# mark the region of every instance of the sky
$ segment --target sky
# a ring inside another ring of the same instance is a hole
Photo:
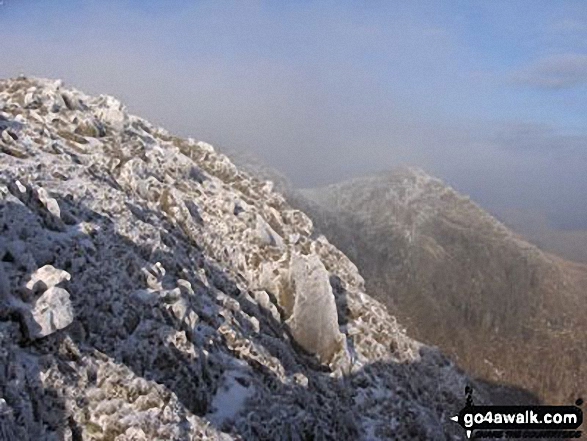
[[[584,1],[477,1],[278,1],[142,1],[5,0],[0,7],[0,78],[21,74],[60,79],[90,94],[111,94],[122,100],[131,111],[180,135],[205,140],[225,150],[247,149],[286,175],[297,187],[314,187],[402,165],[420,166],[494,212],[513,208],[543,212],[556,229],[587,229],[587,6]]]

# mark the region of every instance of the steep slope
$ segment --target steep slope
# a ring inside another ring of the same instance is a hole
[[[367,281],[367,290],[388,306],[411,333],[426,342],[436,344],[454,356],[463,367],[483,378],[517,385],[528,389],[551,402],[570,402],[585,393],[586,366],[582,361],[587,354],[587,347],[584,337],[586,329],[586,267],[569,263],[545,253],[518,237],[475,204],[440,181],[417,169],[399,169],[391,172],[358,179],[318,189],[305,190],[291,199],[312,217],[317,228],[353,260]]]
[[[251,178],[206,143],[180,139],[128,113],[120,103],[109,96],[89,97],[58,82],[23,78],[0,81],[0,439],[16,440],[63,439],[79,440],[304,439],[461,439],[464,432],[447,418],[460,409],[467,377],[436,350],[409,339],[382,305],[365,294],[362,279],[353,263],[323,237],[314,238],[311,219],[291,206],[267,184]],[[473,383],[478,402],[487,402],[483,386]]]

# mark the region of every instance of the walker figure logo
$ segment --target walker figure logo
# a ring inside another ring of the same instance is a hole
[[[568,406],[474,406],[472,398],[472,389],[467,385],[465,392],[467,397],[465,407],[456,415],[451,418],[465,429],[469,439],[475,430],[475,436],[481,438],[550,438],[568,439],[581,437],[582,432],[577,430],[583,422],[583,413],[579,406],[583,405],[583,399],[578,399],[574,405]]]

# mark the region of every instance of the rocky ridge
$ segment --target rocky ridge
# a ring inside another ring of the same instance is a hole
[[[364,282],[353,263],[322,236],[314,236],[312,221],[302,212],[291,207],[269,182],[255,180],[206,143],[178,138],[127,112],[121,103],[109,96],[91,97],[55,81],[20,77],[0,82],[0,440],[286,439],[462,439],[463,431],[448,418],[461,408],[464,386],[471,381],[437,350],[410,339],[384,307],[365,293]],[[487,402],[482,386],[476,387],[478,402]]]

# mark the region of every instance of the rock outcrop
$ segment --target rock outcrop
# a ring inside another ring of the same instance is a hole
[[[291,273],[290,280],[293,299],[288,303],[293,303],[292,313],[286,322],[290,328],[294,338],[303,348],[317,355],[322,362],[327,363],[338,354],[342,360],[348,361],[348,356],[346,348],[346,339],[339,329],[337,308],[334,295],[330,284],[329,275],[319,257],[314,254],[306,256],[294,254],[290,263]]]
[[[206,143],[178,138],[127,112],[122,104],[109,96],[91,97],[54,81],[22,78],[0,81],[0,438],[11,440],[54,440],[339,439],[460,439],[465,434],[448,418],[462,407],[465,384],[474,384],[479,402],[486,401],[485,392],[434,349],[410,339],[383,306],[364,293],[364,283],[354,264],[323,237],[314,238],[312,222],[304,213],[291,207],[271,186],[244,173]]]

